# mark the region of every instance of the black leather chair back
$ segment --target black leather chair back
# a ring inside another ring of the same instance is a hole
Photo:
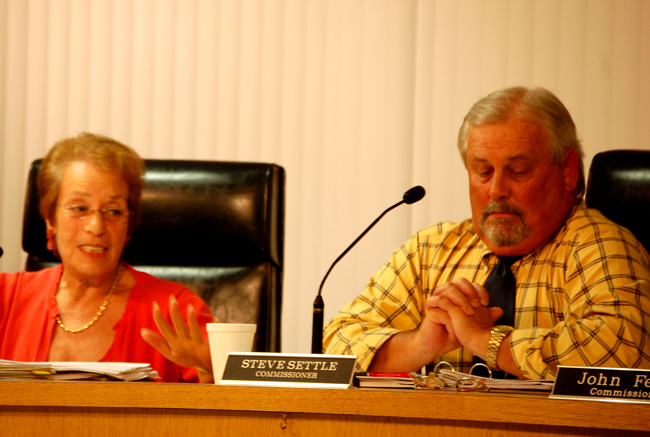
[[[285,194],[285,174],[283,168],[274,164],[169,160],[146,160],[145,186],[142,193],[139,224],[124,251],[123,260],[138,270],[186,285],[203,298],[219,321],[234,323],[257,323],[254,351],[280,352]],[[31,165],[26,196],[23,229],[23,248],[28,254],[26,269],[32,271],[57,264],[59,260],[46,248],[45,224],[39,212],[39,197],[35,179],[42,160],[37,160]]]
[[[586,202],[588,207],[598,209],[607,217],[618,224],[630,230],[646,249],[650,251],[650,227],[648,223],[650,216],[650,150],[612,150],[599,153],[594,157],[590,168],[586,193]]]

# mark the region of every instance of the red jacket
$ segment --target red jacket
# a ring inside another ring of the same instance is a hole
[[[20,361],[47,361],[57,317],[59,312],[53,301],[62,272],[62,265],[35,272],[0,273],[0,359]],[[143,340],[140,332],[143,326],[159,332],[152,317],[152,305],[155,300],[169,322],[169,295],[175,295],[183,314],[190,303],[196,309],[198,320],[207,339],[205,324],[213,321],[209,307],[194,292],[182,285],[157,278],[128,266],[136,280],[123,315],[115,327],[115,338],[113,344],[100,362],[122,362],[149,363],[165,382],[198,381],[196,369],[179,366],[167,360],[156,350]]]

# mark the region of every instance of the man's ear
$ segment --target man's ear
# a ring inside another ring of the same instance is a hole
[[[580,175],[580,157],[575,149],[571,149],[566,152],[565,159],[563,166],[564,179],[566,191],[570,193],[571,192],[575,191]]]

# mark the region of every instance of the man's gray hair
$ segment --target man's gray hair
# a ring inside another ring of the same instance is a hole
[[[458,147],[465,165],[466,161],[467,143],[470,129],[475,126],[502,123],[513,117],[536,123],[545,131],[548,137],[548,147],[556,164],[563,164],[568,150],[572,149],[576,151],[580,158],[580,171],[577,189],[577,198],[581,199],[585,189],[585,179],[582,147],[577,137],[576,128],[571,116],[561,101],[549,90],[542,88],[511,87],[501,89],[494,92],[476,102],[465,117],[458,134]]]

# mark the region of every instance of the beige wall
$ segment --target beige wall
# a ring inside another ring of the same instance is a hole
[[[458,220],[469,216],[466,177],[455,148],[455,135],[464,114],[474,100],[503,85],[541,85],[557,93],[573,114],[589,161],[599,150],[648,147],[650,133],[650,0],[579,0],[365,0],[0,0],[0,244],[6,252],[0,263],[1,271],[21,270],[23,262],[20,239],[24,182],[30,161],[42,156],[55,140],[86,130],[106,134],[133,146],[146,158],[272,161],[285,167],[288,174],[284,324],[284,352],[309,352],[312,303],[320,281],[332,261],[379,214],[414,184],[423,184],[428,193],[423,202],[394,211],[336,267],[325,286],[326,320],[355,295],[398,245],[420,227],[442,220]]]

